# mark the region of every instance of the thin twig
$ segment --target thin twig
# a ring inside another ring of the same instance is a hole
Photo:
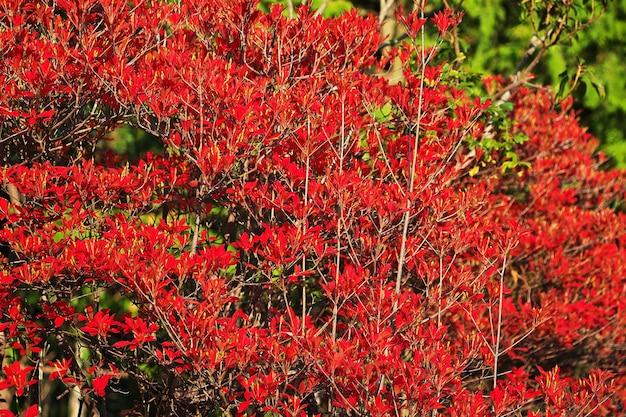
[[[398,268],[396,276],[395,291],[396,295],[400,294],[404,262],[405,262],[408,231],[410,215],[410,209],[412,205],[411,194],[414,188],[418,149],[421,133],[421,123],[423,112],[423,97],[425,78],[423,75],[420,80],[418,103],[417,123],[415,136],[413,146],[411,147],[412,155],[411,165],[408,173],[409,177],[409,182],[408,195],[406,206],[406,210],[404,214],[403,225],[402,238],[398,263]],[[421,32],[421,47],[419,53],[421,62],[422,72],[425,68],[426,60],[424,47],[425,43],[425,30],[422,25]],[[398,296],[394,302],[394,312],[398,307]],[[423,7],[420,12],[422,20],[424,17]],[[416,47],[414,40],[413,42],[414,49]]]
[[[497,327],[496,343],[494,355],[494,365],[493,384],[494,389],[497,384],[499,351],[501,335],[502,322],[503,302],[504,298],[503,294],[504,288],[504,275],[507,263],[507,254],[505,251],[504,255],[502,267],[499,274],[500,275],[499,292],[498,318]]]

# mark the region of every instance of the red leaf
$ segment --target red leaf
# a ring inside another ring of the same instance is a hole
[[[111,374],[105,374],[105,375],[98,377],[94,378],[92,382],[92,386],[94,390],[94,391],[97,395],[102,397],[105,396],[105,390],[108,384],[110,379],[115,375]]]
[[[39,406],[35,404],[36,405],[32,405],[28,408],[24,414],[24,417],[35,417],[39,416]]]

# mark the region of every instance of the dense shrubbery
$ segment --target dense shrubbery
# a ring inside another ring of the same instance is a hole
[[[52,400],[51,388],[62,396],[77,387],[84,407],[93,416],[112,408],[127,387],[137,393],[128,407],[140,415],[444,415],[455,416],[616,415],[624,410],[624,368],[624,214],[617,210],[626,190],[623,173],[602,171],[603,155],[594,153],[596,143],[577,123],[567,101],[556,104],[546,91],[516,90],[508,113],[484,100],[468,96],[433,59],[437,48],[419,48],[422,27],[444,33],[458,23],[456,15],[444,11],[428,21],[415,14],[400,17],[414,43],[391,53],[404,69],[402,81],[394,84],[379,75],[386,63],[376,62],[375,53],[382,40],[376,20],[351,13],[325,20],[302,8],[292,20],[276,8],[263,15],[250,0],[201,0],[179,4],[82,0],[47,3],[18,0],[4,3],[0,32],[2,97],[0,105],[4,197],[0,203],[5,258],[0,281],[1,328],[7,345],[2,388],[15,393],[11,406],[32,415]],[[162,140],[166,152],[128,163],[95,147],[102,137],[124,123],[136,126]],[[500,91],[502,80],[495,79],[488,87]]]

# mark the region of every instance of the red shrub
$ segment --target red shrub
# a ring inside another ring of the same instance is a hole
[[[0,43],[2,50],[0,112],[4,186],[18,188],[21,199],[0,199],[1,240],[11,247],[0,276],[1,328],[16,359],[51,362],[51,370],[45,378],[80,388],[89,408],[103,407],[108,390],[128,377],[140,388],[134,409],[143,415],[252,415],[256,413],[359,415],[603,415],[620,412],[626,393],[620,386],[624,378],[624,214],[615,210],[625,191],[624,173],[600,171],[602,157],[564,102],[557,111],[546,92],[518,91],[514,97],[514,129],[530,139],[513,149],[522,164],[503,173],[504,151],[471,149],[468,139],[482,137],[489,103],[472,99],[443,77],[440,67],[425,64],[425,51],[403,52],[404,80],[392,85],[371,71],[380,37],[376,20],[352,13],[327,21],[302,8],[297,19],[286,19],[277,7],[265,16],[248,0],[176,2],[63,1],[49,2],[15,1],[4,5]],[[166,152],[129,164],[95,150],[99,140],[123,122],[136,125],[162,139]],[[442,31],[459,19],[443,12],[430,27]],[[31,381],[6,379],[1,383],[24,391],[36,376]],[[31,370],[14,364],[5,370]]]

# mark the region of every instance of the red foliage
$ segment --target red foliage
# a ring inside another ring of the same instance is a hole
[[[3,368],[4,380],[0,381],[0,389],[5,389],[9,387],[14,387],[18,396],[23,394],[27,386],[32,385],[38,381],[29,379],[30,372],[34,369],[32,366],[22,368],[20,363],[16,361],[12,364]]]
[[[504,151],[472,149],[467,138],[482,137],[489,103],[469,97],[443,76],[440,66],[427,65],[411,71],[412,50],[399,53],[405,68],[403,81],[392,85],[371,70],[381,39],[375,19],[350,13],[336,19],[322,19],[303,7],[297,19],[287,19],[278,7],[263,15],[250,0],[176,2],[66,1],[47,2],[5,1],[0,18],[0,85],[5,93],[0,99],[2,184],[17,187],[22,199],[0,198],[0,240],[11,248],[0,272],[0,326],[16,355],[32,361],[45,347],[52,370],[45,378],[80,388],[93,408],[121,378],[132,378],[142,395],[133,406],[141,415],[258,414],[409,415],[491,416],[502,415],[608,415],[620,412],[626,399],[624,357],[625,214],[615,209],[626,193],[624,173],[600,170],[604,159],[564,102],[557,109],[547,93],[521,90],[514,95],[513,128],[530,139],[514,149],[523,165],[503,173]],[[124,122],[143,128],[163,141],[166,151],[131,164],[95,149],[100,139]],[[424,24],[442,33],[461,18],[445,10],[428,23],[413,14],[403,20],[415,32]],[[36,379],[15,360],[2,384],[22,392]],[[90,350],[89,359],[75,354],[76,345]]]

